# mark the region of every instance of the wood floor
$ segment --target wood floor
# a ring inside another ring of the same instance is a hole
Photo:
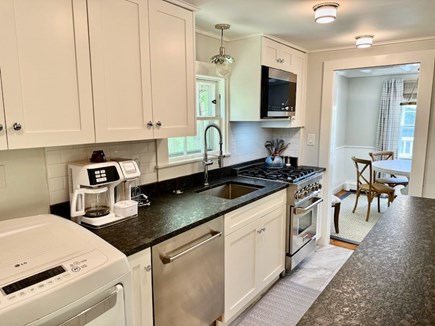
[[[335,245],[336,246],[341,247],[352,250],[356,250],[358,246],[359,245],[357,245],[342,241],[333,239],[331,239],[330,242],[331,245]]]

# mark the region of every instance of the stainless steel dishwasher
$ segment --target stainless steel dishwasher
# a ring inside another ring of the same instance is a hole
[[[152,247],[153,285],[154,311],[155,326],[161,326],[178,325],[183,326],[210,325],[223,314],[224,308],[224,250],[223,217],[219,217],[211,221],[203,224]]]

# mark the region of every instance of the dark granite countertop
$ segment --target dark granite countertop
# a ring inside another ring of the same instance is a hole
[[[297,325],[435,325],[435,199],[429,199],[405,196],[399,196],[394,202],[360,245],[313,304]]]
[[[108,242],[128,256],[147,248],[224,214],[288,187],[285,183],[233,176],[225,176],[223,177],[210,177],[210,187],[230,181],[240,182],[260,186],[261,188],[251,193],[232,200],[224,199],[195,192],[202,186],[195,186],[193,181],[192,186],[188,186],[186,180],[181,186],[184,194],[176,195],[169,188],[159,187],[161,185],[149,186],[146,193],[151,201],[151,207],[140,207],[138,216],[114,225],[90,230]]]

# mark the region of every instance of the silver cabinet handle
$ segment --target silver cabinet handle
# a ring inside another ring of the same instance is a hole
[[[0,131],[3,131],[3,126],[4,125],[0,124]]]
[[[151,265],[147,265],[144,269],[146,270],[144,271],[150,272],[152,268]]]
[[[152,121],[148,121],[147,126],[149,128],[153,127],[153,125],[154,125]]]
[[[299,215],[304,213],[308,211],[314,207],[324,201],[323,200],[322,198],[316,198],[316,201],[315,201],[306,207],[300,208],[294,208],[294,210],[293,210],[295,215]]]
[[[256,231],[258,232],[256,233],[261,234],[262,233],[262,229]]]
[[[160,257],[164,265],[165,264],[172,263],[172,262],[190,252],[198,248],[215,239],[222,236],[222,232],[212,231],[210,231],[210,235],[212,235],[211,237],[204,240],[181,252],[172,256],[168,255],[162,256]]]
[[[262,231],[266,231],[266,228],[264,227],[263,226]]]
[[[162,122],[161,121],[157,121],[156,125],[157,127],[161,127],[162,126]]]
[[[16,131],[20,131],[22,129],[22,125],[20,123],[16,122],[13,124],[13,129]]]

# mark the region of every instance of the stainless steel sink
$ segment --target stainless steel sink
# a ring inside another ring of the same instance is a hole
[[[199,191],[200,194],[204,194],[221,198],[230,199],[235,199],[255,191],[262,188],[262,186],[241,184],[237,183],[231,182],[226,184],[209,189],[201,191]]]

